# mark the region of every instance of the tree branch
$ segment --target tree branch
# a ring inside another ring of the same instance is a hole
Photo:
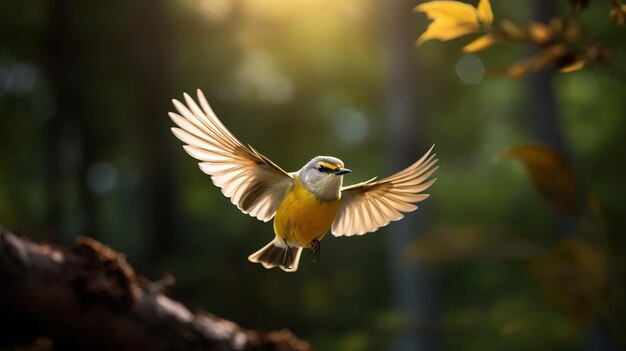
[[[287,330],[264,332],[243,329],[236,324],[202,311],[193,311],[160,293],[151,283],[142,283],[145,279],[139,279],[122,254],[118,253],[90,238],[78,238],[74,247],[70,249],[48,244],[38,244],[0,229],[0,326],[0,347],[28,343],[42,337],[52,343],[54,350],[88,349],[93,350],[252,350],[299,351],[312,350],[308,344],[298,339]]]

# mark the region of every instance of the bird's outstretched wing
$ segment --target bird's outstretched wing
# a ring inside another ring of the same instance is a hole
[[[210,175],[214,184],[222,189],[222,193],[229,198],[241,211],[264,221],[269,221],[274,215],[294,178],[267,158],[250,146],[242,144],[221,122],[210,107],[203,93],[198,89],[198,100],[201,107],[185,92],[184,96],[186,105],[174,99],[173,103],[180,114],[170,112],[169,116],[179,128],[171,128],[174,135],[186,144],[183,149],[190,155],[200,161],[199,165],[202,171]]]
[[[417,207],[416,203],[425,200],[429,195],[421,193],[432,185],[437,179],[427,180],[438,168],[434,166],[437,161],[434,154],[430,155],[432,148],[419,160],[407,168],[391,176],[379,181],[371,180],[342,188],[341,204],[332,226],[332,234],[336,236],[345,236],[360,235],[377,230],[393,221],[399,220],[404,217],[404,212],[414,211]]]

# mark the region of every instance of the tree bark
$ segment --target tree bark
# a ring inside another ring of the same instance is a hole
[[[201,311],[193,311],[161,293],[162,284],[149,282],[144,278],[138,277],[122,255],[92,239],[84,237],[78,239],[74,247],[70,249],[49,244],[37,244],[0,229],[0,326],[0,348],[17,345],[32,344],[34,340],[48,339],[49,349],[60,350],[237,350],[274,350],[279,351],[312,350],[308,344],[298,339],[287,330],[265,332],[244,329],[234,323]]]
[[[79,232],[97,236],[95,224],[95,198],[86,185],[87,172],[92,162],[95,149],[93,132],[88,122],[88,109],[86,105],[86,94],[90,72],[86,66],[86,54],[89,50],[89,41],[83,39],[72,15],[72,8],[77,5],[76,0],[59,0],[49,2],[50,12],[48,30],[45,39],[46,70],[49,77],[56,104],[55,113],[47,129],[47,165],[47,218],[54,238],[66,240]],[[76,196],[67,190],[66,182],[77,186]],[[78,206],[68,206],[65,198],[75,196],[73,200]]]
[[[564,136],[560,122],[557,98],[553,86],[555,71],[546,69],[529,75],[527,84],[528,90],[528,99],[530,110],[531,129],[536,139],[541,143],[551,147],[571,158],[571,150]],[[606,321],[602,318],[598,318],[591,326],[587,332],[585,344],[587,350],[619,350],[615,337],[608,328]],[[543,23],[548,23],[552,18],[557,16],[557,0],[534,0],[532,20]],[[555,214],[555,218],[561,230],[563,237],[568,237],[575,233],[578,224],[576,219],[570,216],[561,214]]]
[[[138,116],[144,131],[142,138],[146,162],[143,172],[147,175],[145,181],[147,189],[147,217],[148,230],[152,235],[149,244],[149,255],[151,259],[165,257],[178,248],[176,237],[177,232],[175,223],[177,218],[176,173],[173,162],[171,142],[173,138],[170,131],[171,121],[166,113],[172,110],[171,100],[174,96],[168,91],[172,81],[170,54],[173,50],[170,35],[173,31],[166,9],[166,2],[161,0],[137,0],[128,2],[124,5],[127,11],[126,20],[130,32],[129,36],[128,59],[139,88],[139,111]]]
[[[389,0],[384,2],[386,18],[384,30],[385,45],[387,50],[387,86],[385,100],[388,134],[388,146],[390,165],[395,172],[415,162],[417,156],[427,149],[425,145],[419,145],[418,140],[423,140],[419,128],[425,120],[419,115],[424,107],[423,95],[418,86],[418,76],[413,35],[411,29],[412,4],[404,0]],[[389,250],[392,290],[393,308],[405,318],[408,322],[396,332],[392,350],[399,351],[420,350],[427,351],[438,350],[437,338],[434,332],[436,314],[435,281],[429,264],[405,260],[404,249],[422,237],[422,229],[426,224],[429,215],[421,208],[417,213],[412,213],[400,222],[394,223],[389,228]]]
[[[547,69],[529,74],[528,79],[528,98],[530,110],[531,129],[538,141],[555,149],[569,156],[569,149],[566,143],[559,120],[557,103],[553,85],[554,70]],[[533,20],[539,22],[547,24],[557,13],[556,4],[555,0],[535,0],[533,10]]]

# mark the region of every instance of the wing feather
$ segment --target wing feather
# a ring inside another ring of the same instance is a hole
[[[369,221],[375,225],[379,223],[378,213],[376,213],[375,208],[371,199],[367,199],[367,200],[362,207],[366,216],[366,217]],[[365,229],[368,226],[364,226]]]
[[[375,230],[388,224],[392,221],[396,221],[404,217],[404,213],[414,211],[419,207],[415,204],[428,198],[430,194],[423,194],[437,179],[428,180],[437,169],[435,165],[437,161],[435,154],[431,154],[432,146],[420,159],[408,167],[380,181],[373,179],[342,188],[342,196],[340,208],[332,226],[332,234],[336,236],[342,236],[361,235]]]
[[[198,160],[200,169],[205,173],[210,175],[214,184],[221,188],[223,194],[228,197],[243,212],[264,221],[271,220],[293,181],[293,177],[255,149],[240,142],[224,125],[215,114],[209,105],[203,93],[199,89],[197,92],[199,105],[188,94],[184,94],[185,105],[176,99],[172,101],[178,113],[170,112],[169,116],[176,125],[172,130],[173,134],[185,144],[183,148],[189,155]]]

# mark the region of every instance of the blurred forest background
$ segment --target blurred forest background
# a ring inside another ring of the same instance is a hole
[[[507,45],[474,55],[460,53],[467,40],[413,44],[429,23],[424,15],[411,12],[418,1],[334,0],[149,0],[123,1],[32,0],[0,2],[0,225],[34,239],[70,244],[79,235],[89,235],[124,253],[139,273],[156,280],[169,271],[178,281],[169,294],[189,306],[206,310],[250,328],[271,329],[288,328],[320,350],[610,350],[625,348],[625,282],[626,182],[626,84],[592,67],[567,75],[544,72],[515,80],[502,76],[484,77],[484,67],[504,67],[530,53],[528,47]],[[339,156],[353,172],[345,178],[347,184],[389,174],[421,156],[433,143],[440,160],[439,179],[417,212],[375,233],[356,238],[326,238],[320,262],[312,264],[306,255],[296,275],[248,263],[245,257],[273,238],[272,226],[241,214],[198,168],[170,132],[171,99],[201,87],[217,113],[233,133],[288,170],[295,170],[316,154]],[[493,160],[510,146],[537,142],[557,148],[571,160],[579,187],[594,194],[594,221],[557,212],[533,185],[522,162]],[[625,70],[626,40],[623,29],[608,21],[609,1],[595,1],[578,16],[588,35],[616,51],[616,65]],[[493,12],[522,24],[570,12],[566,0],[493,1]]]

